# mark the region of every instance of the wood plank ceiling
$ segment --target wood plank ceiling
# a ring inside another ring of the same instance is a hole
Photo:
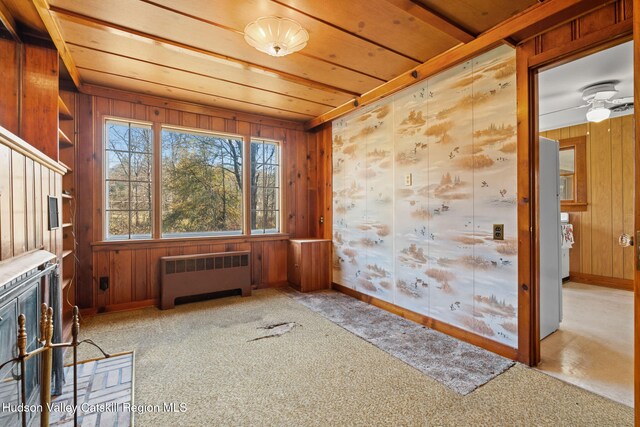
[[[38,9],[53,40],[60,36],[67,50],[66,62],[73,62],[71,72],[82,85],[97,85],[296,121],[305,122],[337,107],[459,44],[468,42],[494,25],[534,4],[537,0],[356,0],[193,0],[177,2],[170,0],[34,0],[32,5],[25,1],[2,0],[16,19],[38,30],[43,24],[33,19],[33,6]],[[259,17],[271,15],[292,18],[300,23],[310,34],[308,46],[301,51],[285,57],[275,58],[254,49],[244,42],[243,31],[245,25]]]

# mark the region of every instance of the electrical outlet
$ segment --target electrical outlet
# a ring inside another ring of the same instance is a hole
[[[405,175],[405,186],[412,186],[412,174],[410,173]]]
[[[109,277],[107,276],[103,276],[99,278],[99,287],[101,291],[106,291],[109,287]]]
[[[504,224],[493,224],[493,240],[504,240]]]

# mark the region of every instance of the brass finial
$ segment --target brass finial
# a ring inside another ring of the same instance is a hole
[[[26,319],[24,314],[20,314],[18,318],[18,334],[17,343],[19,351],[19,355],[23,358],[26,354],[27,340],[26,323]]]

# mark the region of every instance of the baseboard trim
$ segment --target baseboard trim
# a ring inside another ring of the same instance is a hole
[[[570,281],[587,284],[623,290],[632,291],[634,290],[634,281],[630,279],[626,279],[610,277],[574,272],[570,272]]]
[[[412,321],[477,346],[505,357],[514,360],[518,360],[518,351],[514,348],[451,325],[424,315],[419,314],[412,311],[352,289],[332,282],[332,289],[340,292],[387,311]]]

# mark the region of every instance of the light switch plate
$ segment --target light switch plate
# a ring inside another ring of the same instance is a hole
[[[410,173],[405,175],[405,186],[411,186],[412,184],[412,174]]]
[[[504,240],[504,224],[493,224],[493,240]]]

